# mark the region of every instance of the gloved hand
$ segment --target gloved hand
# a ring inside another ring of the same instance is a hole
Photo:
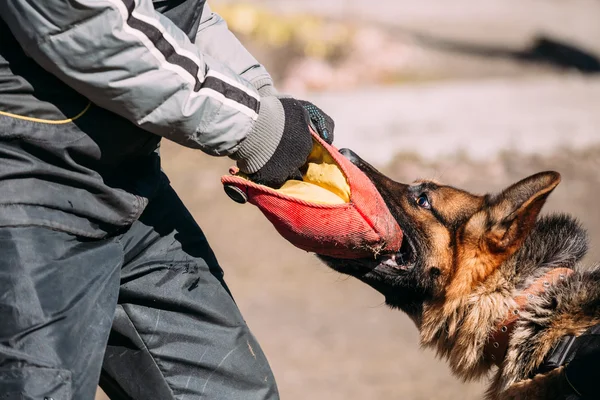
[[[331,144],[333,139],[334,122],[330,117],[312,103],[291,98],[280,98],[271,96],[261,98],[261,106],[258,118],[252,131],[231,157],[236,160],[241,172],[245,173],[253,182],[275,188],[279,188],[284,182],[290,179],[303,179],[300,169],[305,163],[313,147],[313,143],[309,129],[310,125],[326,141]]]

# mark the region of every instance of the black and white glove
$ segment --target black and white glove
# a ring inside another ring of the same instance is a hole
[[[313,143],[309,125],[326,141],[331,144],[333,140],[334,122],[330,117],[312,103],[291,98],[280,98],[271,96],[261,98],[261,106],[258,118],[252,131],[232,156],[237,162],[239,169],[244,173],[254,182],[275,188],[279,188],[286,181],[290,179],[302,179],[300,168],[304,165],[313,147]]]

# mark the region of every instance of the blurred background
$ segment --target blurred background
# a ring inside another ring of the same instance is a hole
[[[548,168],[561,172],[563,180],[550,199],[545,211],[569,212],[579,217],[589,231],[592,243],[600,243],[600,28],[600,2],[596,0],[376,0],[267,0],[241,1],[208,0],[253,54],[271,71],[279,91],[314,101],[336,120],[336,146],[349,147],[399,181],[430,178],[481,193],[497,190],[528,175]],[[481,399],[485,382],[464,383],[451,376],[445,362],[435,359],[432,352],[419,349],[417,329],[401,312],[387,309],[380,295],[356,281],[329,270],[314,258],[286,243],[252,205],[236,205],[224,195],[219,179],[233,162],[214,158],[164,142],[163,162],[170,179],[208,237],[226,273],[226,278],[237,302],[271,362],[283,400],[434,399]],[[586,264],[600,259],[600,249],[592,244]]]

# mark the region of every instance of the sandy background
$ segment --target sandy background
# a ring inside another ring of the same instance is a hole
[[[570,212],[580,218],[589,231],[592,244],[600,243],[600,79],[568,68],[445,51],[422,43],[414,33],[504,48],[527,48],[536,35],[545,34],[595,52],[600,51],[599,2],[582,0],[458,1],[426,0],[419,2],[399,0],[362,1],[258,0],[251,3],[250,11],[281,16],[280,21],[314,20],[317,27],[341,24],[354,32],[348,43],[360,44],[341,59],[299,47],[291,58],[282,59],[280,49],[252,30],[244,29],[239,36],[274,73],[281,90],[316,101],[337,120],[336,144],[349,147],[400,181],[411,181],[418,178],[432,178],[478,192],[496,191],[526,175],[549,169],[559,171],[564,178],[547,203],[546,211]],[[232,162],[214,158],[164,142],[164,167],[175,187],[207,235],[221,263],[234,296],[270,361],[284,399],[349,399],[481,399],[484,388],[482,383],[464,383],[451,376],[447,367],[430,352],[419,350],[417,330],[405,316],[382,305],[383,298],[371,289],[324,267],[313,257],[287,244],[253,206],[233,204],[224,194],[218,179]],[[212,2],[226,14],[234,16],[239,2]],[[384,49],[405,49],[399,59],[379,70],[393,55]],[[586,261],[600,260],[600,249],[594,244]],[[360,79],[371,71],[378,71],[372,79]],[[356,59],[372,59],[369,64],[356,63]],[[230,25],[236,30],[239,22]]]

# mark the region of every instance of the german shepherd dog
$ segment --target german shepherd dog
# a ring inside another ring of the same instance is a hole
[[[487,392],[487,399],[564,399],[572,390],[562,367],[540,371],[545,359],[565,337],[579,336],[590,327],[600,323],[600,268],[583,270],[577,265],[587,250],[587,235],[577,221],[566,215],[538,216],[547,198],[560,181],[558,172],[542,172],[521,180],[497,194],[480,196],[432,181],[419,180],[409,185],[393,181],[345,148],[342,153],[371,178],[405,235],[399,253],[379,255],[376,259],[345,260],[319,256],[325,263],[335,270],[355,277],[383,294],[388,305],[406,312],[419,329],[421,344],[436,351],[441,358],[447,359],[454,374],[465,380],[480,378],[498,366]]]

